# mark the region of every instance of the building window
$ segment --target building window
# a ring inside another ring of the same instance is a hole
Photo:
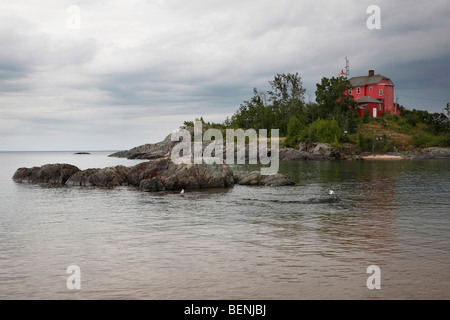
[[[383,89],[379,89],[379,96],[383,96]]]
[[[348,92],[350,96],[352,93],[352,89],[351,90],[350,88]]]
[[[372,91],[373,89],[373,87],[371,85],[369,88],[369,91]]]
[[[357,89],[357,94],[360,94],[361,91],[359,86]]]
[[[378,110],[381,111],[381,109],[382,105],[380,104],[378,104]]]

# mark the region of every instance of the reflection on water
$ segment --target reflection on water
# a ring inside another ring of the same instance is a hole
[[[43,186],[13,183],[11,177],[19,162],[29,165],[24,155],[0,154],[0,164],[5,170],[1,174],[0,249],[0,299],[344,299],[450,299],[448,264],[450,260],[450,220],[448,215],[450,204],[450,166],[448,161],[342,162],[284,162],[280,164],[280,172],[287,174],[297,183],[295,187],[259,187],[237,186],[231,189],[187,191],[183,198],[176,193],[148,193],[125,187],[111,189]],[[38,159],[48,162],[83,162],[80,167],[91,165],[89,158],[74,158],[67,154],[56,155],[40,154],[31,159],[39,166]],[[81,267],[81,290],[71,291],[66,288],[66,267],[73,264]],[[382,273],[381,290],[368,290],[366,268],[373,264],[379,265]],[[105,157],[93,154],[98,167],[105,167],[101,162]],[[329,189],[334,189],[338,201],[328,194]],[[235,171],[253,169],[240,167]]]

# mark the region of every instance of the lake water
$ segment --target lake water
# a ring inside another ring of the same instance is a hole
[[[137,161],[107,157],[108,153],[96,152],[89,155],[75,155],[69,152],[0,153],[0,299],[309,299],[450,299],[450,160],[436,160],[313,162],[281,162],[280,172],[287,174],[297,183],[294,187],[257,187],[239,186],[226,190],[187,191],[184,197],[176,193],[146,193],[131,187],[103,188],[51,186],[15,183],[11,178],[17,168],[39,166],[48,163],[71,163],[83,169],[121,164],[134,165]],[[65,269],[72,265],[79,265],[81,290],[69,290],[66,283],[69,276]],[[365,282],[373,274],[365,272],[370,265],[379,266],[381,289],[369,290]],[[340,202],[329,202],[328,189],[333,189]]]

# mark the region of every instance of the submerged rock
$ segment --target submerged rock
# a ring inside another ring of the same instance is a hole
[[[69,178],[81,170],[77,167],[69,164],[47,164],[40,167],[24,168],[19,168],[13,176],[13,180],[21,182],[38,183],[60,184],[64,185]]]

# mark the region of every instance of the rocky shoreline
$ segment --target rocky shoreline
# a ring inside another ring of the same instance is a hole
[[[341,148],[333,148],[330,144],[322,143],[299,143],[297,148],[291,148],[281,147],[279,150],[279,161],[286,161],[346,160],[370,160],[374,159],[387,160],[410,159],[437,159],[450,158],[450,148],[438,147],[432,147],[415,150],[401,151],[375,156],[368,152],[361,154],[354,152],[354,146],[346,144]],[[108,156],[115,157],[133,159],[140,159],[153,160],[171,156],[171,152],[173,148],[178,142],[171,141],[171,134],[162,141],[157,143],[143,145],[127,150],[114,153]],[[248,144],[246,147],[246,155],[250,154]],[[235,146],[235,159],[238,159],[237,149]],[[224,144],[223,154],[226,155],[226,145]],[[207,143],[203,143],[203,149],[206,147]]]
[[[314,143],[310,144],[300,144],[298,149],[290,148],[280,148],[279,153],[279,161],[288,160],[296,161],[301,160],[338,160],[342,157],[339,149],[334,148],[328,144],[322,143]],[[140,159],[151,160],[166,157],[170,157],[172,149],[178,142],[171,141],[171,134],[162,141],[156,143],[143,145],[127,150],[117,152],[108,156],[113,157],[132,159]],[[235,145],[234,151],[235,159],[240,159]],[[250,149],[249,145],[246,145],[246,154],[248,160],[249,149]],[[223,155],[226,155],[226,144],[223,145]],[[203,150],[208,144],[207,142],[203,142]]]
[[[450,148],[438,147],[431,147],[427,148],[423,148],[419,150],[409,151],[397,154],[400,155],[405,159],[450,159]]]

